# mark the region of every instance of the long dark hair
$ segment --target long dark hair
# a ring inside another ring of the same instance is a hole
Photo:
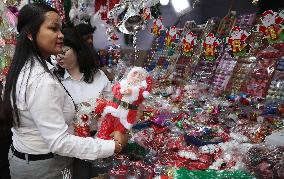
[[[69,27],[66,28],[61,31],[64,35],[64,40],[63,38],[64,45],[72,48],[76,54],[77,56],[77,60],[79,67],[79,71],[84,74],[84,81],[87,83],[92,83],[94,78],[94,74],[98,71],[99,67],[99,65],[98,61],[95,57],[95,51],[89,47],[83,39],[81,35],[77,32],[75,28]],[[58,65],[58,67],[57,74],[61,77],[63,77],[66,70]]]
[[[11,135],[11,131],[10,129],[12,126],[13,117],[11,112],[6,112],[4,107],[4,103],[0,95],[0,137],[1,138],[6,137]],[[2,87],[3,89],[3,84],[1,80],[0,83],[0,93],[1,95]]]
[[[48,68],[46,63],[43,59],[36,42],[36,37],[39,30],[46,17],[46,13],[51,12],[58,12],[54,9],[44,4],[38,3],[26,4],[20,11],[18,18],[17,30],[19,34],[18,35],[15,51],[9,72],[7,76],[6,81],[4,92],[4,103],[3,103],[6,113],[14,111],[15,117],[13,121],[13,125],[20,126],[20,121],[18,111],[16,103],[16,86],[19,74],[26,63],[30,60],[31,62],[31,68],[36,60],[44,67],[44,70],[51,74]],[[31,35],[32,41],[28,38],[28,35]],[[10,97],[12,97],[12,104],[10,98]]]

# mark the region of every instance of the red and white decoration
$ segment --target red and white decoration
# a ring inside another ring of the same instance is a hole
[[[235,53],[241,52],[245,47],[246,46],[246,42],[245,42],[247,38],[249,35],[249,33],[244,30],[240,29],[240,27],[238,26],[236,26],[232,28],[231,34],[227,40],[227,42],[231,47],[232,52]]]
[[[262,25],[257,26],[257,30],[264,33],[265,34],[265,38],[272,40],[272,41],[277,40],[280,38],[282,32],[282,39],[283,37],[283,28],[281,24],[283,22],[284,18],[284,11],[282,11],[278,14],[277,12],[273,12],[272,10],[267,10],[262,14],[262,18],[261,19]]]
[[[206,59],[207,58],[214,58],[215,56],[216,51],[216,47],[220,44],[219,40],[217,39],[213,33],[209,33],[206,37],[203,43],[203,46]]]
[[[194,47],[197,43],[197,37],[194,33],[193,35],[193,32],[189,32],[183,37],[182,42],[182,48],[183,52],[185,55],[190,53],[192,52]]]
[[[166,34],[166,38],[165,40],[166,46],[171,47],[172,43],[177,39],[177,30],[175,26],[171,26],[169,30],[168,30]]]
[[[128,104],[124,106],[116,102],[110,101],[106,102],[106,101],[100,103],[96,108],[95,112],[102,115],[101,121],[101,125],[98,131],[97,137],[104,139],[110,139],[110,134],[114,131],[119,131],[124,133],[128,130],[130,130],[136,121],[137,114],[138,110],[136,109],[131,109],[126,106],[132,105],[137,107],[145,100],[143,99],[148,98],[151,91],[152,85],[152,79],[144,68],[140,67],[134,67],[128,74],[126,79],[124,79],[117,83],[112,87],[113,95],[114,93],[114,98]]]

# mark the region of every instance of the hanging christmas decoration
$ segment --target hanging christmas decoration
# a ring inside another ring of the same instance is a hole
[[[8,73],[10,64],[12,60],[12,56],[13,56],[16,43],[16,16],[9,10],[5,4],[1,1],[0,4],[0,82],[6,81],[5,80],[5,79]]]
[[[233,55],[236,56],[241,56],[245,55],[246,51],[246,45],[247,47],[246,40],[247,38],[250,34],[244,30],[243,30],[238,26],[234,26],[231,31],[231,35],[227,38],[227,42],[229,45]]]
[[[197,43],[197,37],[194,33],[193,35],[193,32],[189,32],[182,38],[181,43],[182,41],[182,51],[185,56],[188,56],[186,57],[192,56],[194,47]]]
[[[117,25],[118,29],[123,33],[128,34],[134,34],[136,30],[137,31],[138,31],[142,30],[145,26],[146,22],[143,18],[143,10],[152,6],[160,2],[158,1],[160,0],[141,0],[143,1],[137,0],[124,0],[119,4],[115,5],[115,6],[110,12],[109,10],[108,17],[110,19],[114,19],[121,15],[124,11],[125,13],[121,21]]]
[[[92,16],[94,16],[93,3],[93,1],[91,0],[72,0],[72,6],[69,13],[70,21],[75,25],[82,23],[84,23],[89,22]]]
[[[150,8],[151,10],[151,14],[154,19],[158,18],[161,14],[160,9],[160,3],[159,3],[155,5]]]
[[[265,34],[264,38],[268,40],[269,44],[282,43],[284,38],[284,34],[282,25],[280,24],[283,22],[284,16],[284,11],[283,9],[280,13],[274,12],[271,10],[266,10],[262,15],[261,19],[262,25],[258,25],[256,30]]]
[[[162,17],[159,17],[153,21],[153,26],[151,30],[152,34],[154,34],[156,36],[160,36],[161,34],[161,32],[165,32],[166,31],[164,25],[162,23]]]
[[[174,54],[174,51],[176,47],[179,40],[179,32],[175,26],[171,26],[169,30],[167,30],[165,40],[165,44],[168,49],[168,55],[171,56]]]
[[[115,32],[114,28],[111,26],[107,28],[106,32],[108,36],[108,40],[111,41],[116,41],[120,38],[118,36]]]
[[[66,22],[66,20],[64,8],[64,0],[52,0],[52,6],[57,10],[59,14],[62,19],[63,22]]]
[[[217,39],[213,33],[209,33],[205,38],[204,42],[203,40],[203,44],[204,54],[206,59],[214,60],[215,58],[216,52],[216,48],[220,43],[219,39]]]
[[[149,8],[145,8],[143,11],[143,19],[146,20],[150,20],[151,18],[151,9]]]
[[[165,42],[167,47],[172,47],[172,43],[175,42],[176,38],[177,38],[177,34],[175,33],[177,33],[176,28],[175,26],[171,26],[169,30],[167,31],[166,36],[166,42]]]

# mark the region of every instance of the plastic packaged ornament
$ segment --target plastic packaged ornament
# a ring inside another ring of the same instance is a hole
[[[246,161],[246,165],[250,172],[251,172],[257,176],[255,177],[262,178],[283,178],[283,171],[280,170],[283,169],[283,155],[284,149],[280,147],[268,146],[263,145],[259,145],[253,147],[248,151]]]
[[[236,24],[234,25],[238,26],[243,29],[250,29],[252,26],[255,20],[256,14],[254,13],[250,14],[245,14],[238,16],[236,20]]]
[[[247,83],[245,82],[249,79],[247,78],[254,66],[255,65],[256,57],[242,57],[238,59],[237,58],[237,62],[235,66],[231,77],[227,85],[226,90],[226,91],[230,93],[237,94],[243,90],[243,86]]]
[[[221,58],[220,60],[213,79],[212,89],[211,90],[214,94],[218,95],[222,94],[225,90],[231,76],[233,72],[235,66],[237,62],[236,60],[232,59],[228,53],[224,53]]]
[[[278,55],[279,51],[269,47],[265,49],[260,53],[260,57],[257,59],[256,64],[254,68],[251,72],[249,76],[249,80],[248,80],[244,91],[253,96],[265,97],[267,93],[268,88],[275,70],[278,58],[274,58]]]

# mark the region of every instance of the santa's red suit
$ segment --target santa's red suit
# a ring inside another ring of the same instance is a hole
[[[127,81],[123,80],[120,82],[115,84],[112,88],[114,96],[113,101],[104,102],[100,102],[96,108],[95,113],[102,115],[100,127],[97,134],[97,137],[103,139],[107,139],[105,140],[111,139],[110,134],[115,131],[119,131],[123,133],[132,128],[136,120],[138,110],[138,106],[142,103],[144,99],[148,97],[151,90],[152,82],[151,77],[147,77],[146,80],[142,81],[140,86],[131,86],[131,92],[129,95],[123,94],[125,89],[127,89]]]

